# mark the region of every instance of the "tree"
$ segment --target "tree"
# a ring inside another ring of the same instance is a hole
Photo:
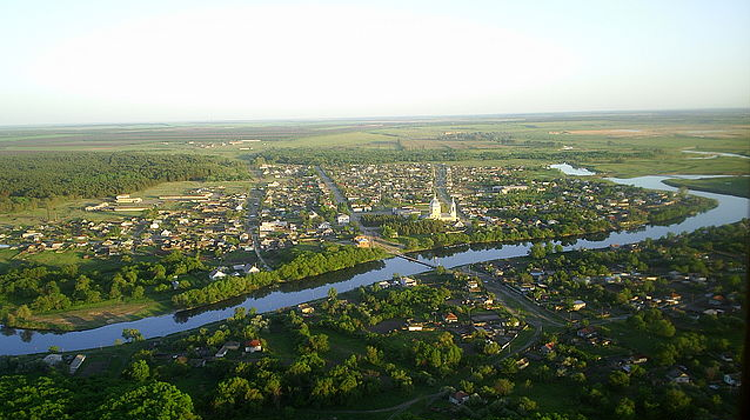
[[[0,381],[0,419],[26,420],[57,419],[65,420],[70,419],[70,403],[72,396],[70,390],[60,387],[52,378],[42,377],[33,381],[21,376],[1,376]]]
[[[19,306],[17,310],[16,311],[16,318],[20,320],[27,320],[31,318],[32,316],[32,312],[26,304]]]
[[[155,382],[142,386],[118,396],[114,397],[100,406],[96,417],[105,420],[198,420],[199,416],[195,414],[192,400],[190,396],[182,392],[173,385],[163,382]]]
[[[498,395],[503,396],[509,395],[513,391],[514,387],[514,383],[508,379],[502,378],[497,380],[493,386],[493,388],[497,393]]]
[[[634,418],[636,413],[636,409],[635,402],[626,397],[625,397],[620,400],[615,408],[614,413],[618,419],[625,419],[625,420]]]
[[[630,379],[628,375],[620,370],[612,372],[609,376],[609,383],[613,388],[620,389],[626,388],[630,383]]]
[[[536,410],[537,406],[537,403],[533,400],[525,396],[523,396],[519,398],[518,403],[518,408],[523,412],[530,412]]]
[[[150,368],[148,364],[145,360],[137,360],[132,363],[127,367],[123,373],[125,377],[132,379],[136,381],[143,381],[147,380],[150,376]]]
[[[123,329],[122,333],[122,337],[127,340],[132,341],[144,341],[144,337],[138,329],[125,328],[127,329]]]
[[[689,406],[692,399],[686,394],[682,390],[674,388],[669,388],[665,393],[663,401],[663,407],[668,411],[673,414],[679,414],[685,411]]]
[[[335,301],[336,300],[338,295],[337,291],[334,287],[330,287],[327,293],[328,301],[331,302]]]

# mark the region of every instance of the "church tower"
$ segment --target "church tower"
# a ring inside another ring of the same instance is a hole
[[[456,199],[452,198],[450,210],[450,218],[451,216],[452,220],[456,220],[458,219],[457,214],[457,209],[456,205],[455,200]]]
[[[429,218],[431,219],[440,220],[441,218],[441,204],[437,197],[436,193],[430,203],[430,213]]]

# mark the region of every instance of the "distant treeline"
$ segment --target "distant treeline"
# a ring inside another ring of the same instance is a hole
[[[179,154],[111,153],[78,152],[74,153],[42,153],[0,154],[0,212],[24,210],[44,206],[58,198],[93,198],[137,191],[163,182],[193,180],[230,180],[246,178],[249,174],[244,164],[240,161],[214,157]]]
[[[190,308],[215,303],[244,294],[249,293],[274,284],[289,281],[295,281],[325,273],[352,267],[358,264],[380,259],[387,256],[386,252],[379,248],[358,248],[351,246],[330,246],[318,252],[306,252],[299,255],[276,270],[268,272],[260,272],[241,277],[230,276],[213,282],[204,288],[189,290],[174,296],[172,300],[175,306],[182,308]]]
[[[334,149],[296,148],[294,149],[272,149],[249,155],[250,160],[261,161],[283,164],[328,165],[349,164],[378,164],[400,162],[457,161],[468,160],[493,160],[516,159],[531,159],[575,163],[595,160],[622,161],[634,158],[654,158],[656,151],[631,152],[627,153],[607,151],[544,151],[530,150],[509,152],[505,151],[481,151],[431,149],[423,150],[401,150],[360,149],[354,150]]]

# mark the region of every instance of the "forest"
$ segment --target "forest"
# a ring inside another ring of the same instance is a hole
[[[657,149],[634,152],[590,151],[554,151],[524,150],[511,152],[486,150],[478,152],[463,150],[428,149],[424,150],[402,150],[358,149],[356,153],[346,149],[297,148],[293,149],[269,149],[246,157],[257,162],[270,162],[282,164],[323,165],[358,164],[378,164],[400,162],[429,162],[477,160],[535,159],[553,162],[563,161],[571,164],[593,160],[608,160],[615,162],[638,158],[652,158],[663,152]]]
[[[42,207],[61,199],[102,197],[137,191],[165,182],[192,180],[233,180],[246,179],[250,176],[243,161],[207,156],[180,154],[153,154],[120,152],[108,153],[79,152],[75,153],[10,153],[0,155],[0,212],[12,212]]]

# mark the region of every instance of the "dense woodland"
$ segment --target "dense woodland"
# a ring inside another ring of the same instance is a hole
[[[554,151],[524,150],[511,152],[486,150],[478,151],[436,149],[416,150],[405,150],[357,149],[356,153],[346,149],[297,148],[293,149],[272,149],[249,155],[248,159],[253,160],[257,163],[266,162],[285,164],[325,165],[360,164],[378,164],[400,162],[430,162],[476,160],[535,159],[557,162],[577,163],[594,160],[620,161],[637,158],[652,158],[663,152],[656,149],[636,152],[588,151]]]
[[[44,206],[62,198],[94,198],[134,192],[163,182],[193,180],[225,180],[246,179],[249,175],[245,164],[240,161],[207,156],[180,154],[110,153],[38,153],[0,154],[0,212],[20,211]]]

